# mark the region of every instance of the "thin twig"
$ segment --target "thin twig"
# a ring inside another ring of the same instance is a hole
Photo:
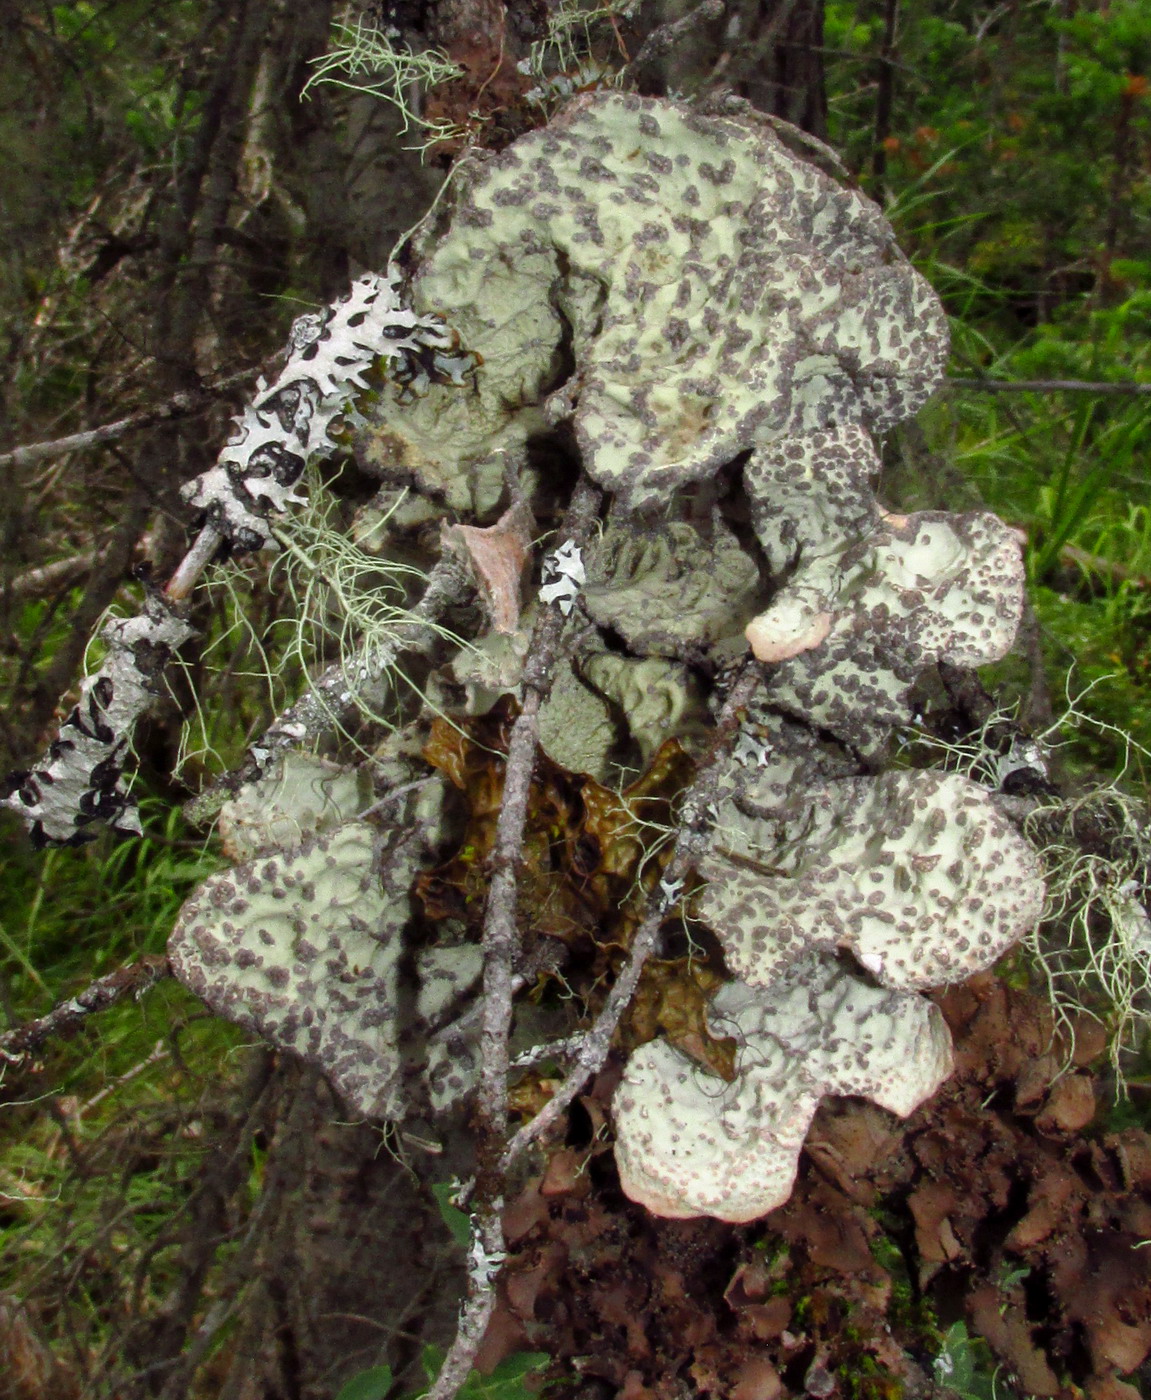
[[[224,538],[222,533],[212,525],[205,525],[199,533],[164,590],[168,601],[175,603],[184,601],[190,594],[204,571],[215,556]]]
[[[3,586],[3,590],[15,598],[33,597],[48,593],[58,588],[70,587],[90,573],[101,556],[96,550],[88,550],[73,556],[30,568],[14,576]]]
[[[167,957],[162,955],[145,955],[138,960],[98,979],[74,997],[58,1005],[45,1015],[16,1027],[0,1036],[0,1060],[12,1063],[19,1062],[40,1049],[52,1038],[70,1033],[80,1026],[88,1016],[112,1006],[129,995],[138,996],[171,975]]]
[[[697,6],[679,19],[663,24],[652,30],[644,40],[629,67],[634,72],[666,56],[694,33],[697,28],[721,18],[724,13],[724,0],[703,0]]]
[[[508,1106],[509,1038],[512,1020],[515,964],[520,945],[516,914],[518,868],[522,861],[531,783],[538,745],[539,712],[551,689],[563,639],[566,617],[557,605],[543,609],[533,632],[523,683],[521,707],[510,734],[502,800],[490,862],[491,878],[483,926],[484,978],[480,1046],[481,1076],[476,1106],[477,1167],[473,1206],[473,1243],[469,1258],[468,1289],[455,1337],[426,1400],[452,1400],[469,1375],[496,1305],[495,1283],[504,1254],[502,1155],[506,1138]],[[577,485],[559,534],[561,543],[584,547],[599,509],[602,494],[584,476]]]
[[[530,1144],[539,1139],[558,1121],[586,1084],[606,1063],[615,1031],[637,988],[645,963],[654,949],[667,912],[664,889],[658,887],[649,896],[645,916],[633,940],[628,959],[618,975],[597,1020],[583,1038],[582,1045],[564,1081],[542,1110],[514,1134],[503,1155],[499,1166],[505,1173]],[[661,885],[673,887],[686,878],[704,854],[718,782],[740,722],[740,714],[761,682],[761,664],[748,660],[735,681],[720,714],[708,756],[702,770],[686,794],[680,828]]]
[[[975,390],[987,392],[1033,392],[1037,393],[1060,392],[1080,392],[1104,395],[1123,395],[1142,396],[1151,395],[1151,382],[1100,382],[1069,379],[1065,380],[1007,380],[987,378],[949,377],[943,381],[943,387]]]
[[[215,383],[196,390],[177,393],[163,404],[102,426],[53,440],[24,445],[0,454],[0,468],[23,467],[62,456],[70,452],[90,449],[116,440],[130,433],[196,414],[209,408],[220,394],[244,383],[257,373],[258,367],[252,367],[229,376]]]

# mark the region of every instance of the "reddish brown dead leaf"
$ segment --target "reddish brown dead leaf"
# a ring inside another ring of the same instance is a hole
[[[443,547],[467,560],[475,577],[483,604],[495,631],[504,634],[514,634],[519,622],[522,583],[530,553],[535,526],[534,516],[526,503],[521,502],[509,508],[493,526],[485,527],[456,524],[443,527],[441,534]]]
[[[735,1374],[729,1400],[776,1400],[783,1392],[782,1382],[778,1372],[770,1360],[765,1357],[749,1357],[739,1368]]]
[[[797,1193],[788,1204],[765,1217],[772,1230],[794,1245],[803,1247],[809,1260],[816,1266],[847,1276],[858,1276],[862,1279],[875,1278],[882,1272],[875,1263],[869,1245],[869,1233],[874,1227],[863,1210],[826,1182],[815,1180],[803,1194]]]
[[[475,1368],[482,1374],[489,1374],[506,1357],[529,1346],[529,1339],[520,1320],[509,1304],[501,1287],[495,1308],[474,1361]]]
[[[619,1391],[616,1400],[657,1400],[657,1393],[644,1384],[642,1372],[633,1369],[626,1374],[623,1385]]]
[[[916,1227],[916,1241],[920,1254],[927,1263],[942,1264],[958,1258],[963,1252],[949,1217],[956,1209],[959,1203],[956,1192],[943,1182],[926,1181],[911,1194],[908,1202]]]
[[[586,1170],[589,1153],[572,1149],[561,1149],[551,1154],[540,1188],[540,1194],[547,1199],[571,1194],[586,1195],[589,1188],[589,1182]]]
[[[513,1244],[524,1238],[549,1217],[549,1203],[539,1192],[539,1178],[533,1178],[505,1207],[503,1213],[503,1226],[506,1239]]]
[[[1071,1213],[1068,1208],[1072,1199],[1083,1195],[1083,1186],[1076,1175],[1053,1163],[1051,1168],[1032,1184],[1028,1199],[1028,1211],[1006,1238],[1006,1247],[1014,1251],[1027,1250],[1047,1240],[1054,1231],[1066,1222]]]
[[[1105,1374],[1113,1368],[1128,1374],[1141,1364],[1151,1350],[1151,1264],[1144,1249],[1137,1249],[1138,1240],[1093,1228],[1063,1239],[1052,1257],[1054,1287],[1068,1321],[1082,1324],[1096,1370]]]
[[[739,1321],[741,1328],[757,1340],[763,1342],[772,1341],[782,1336],[790,1326],[794,1310],[789,1299],[783,1296],[777,1296],[763,1303],[750,1305],[740,1310]]]
[[[973,1326],[987,1341],[993,1350],[1017,1377],[1024,1394],[1045,1396],[1057,1395],[1061,1389],[1059,1380],[1035,1342],[1031,1325],[1012,1303],[1004,1304],[1001,1295],[992,1284],[986,1282],[968,1295],[968,1308]]]
[[[1071,1074],[1058,1081],[1052,1088],[1040,1113],[1036,1119],[1036,1125],[1041,1131],[1081,1132],[1093,1119],[1096,1109],[1095,1093],[1091,1079],[1083,1074]]]
[[[553,1292],[568,1263],[567,1251],[559,1243],[551,1242],[538,1251],[533,1251],[512,1261],[505,1275],[505,1290],[509,1305],[523,1323],[529,1324],[535,1320],[537,1301],[541,1294]]]
[[[1084,1389],[1088,1400],[1142,1400],[1142,1393],[1136,1386],[1125,1383],[1113,1375],[1090,1379]]]

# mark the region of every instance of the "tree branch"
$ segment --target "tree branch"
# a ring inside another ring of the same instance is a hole
[[[666,56],[703,25],[721,19],[724,13],[724,0],[703,0],[680,18],[660,25],[648,34],[637,53],[628,66],[633,73]]]
[[[194,415],[208,409],[221,394],[250,380],[257,372],[258,367],[251,367],[197,390],[177,392],[163,404],[95,428],[53,440],[24,445],[0,454],[0,468],[23,467],[62,456],[70,452],[87,450],[119,439],[133,432]]]
[[[1065,392],[1080,392],[1104,395],[1125,395],[1140,396],[1151,395],[1151,382],[1100,382],[1069,379],[1035,380],[1007,380],[987,378],[949,377],[943,381],[943,387],[974,390],[986,392],[1027,392],[1042,393]]]
[[[90,1015],[108,1008],[128,996],[139,996],[172,974],[165,955],[146,955],[138,960],[98,979],[74,997],[56,1006],[44,1016],[18,1026],[0,1036],[0,1061],[18,1063],[39,1050],[52,1038],[69,1034],[79,1027]]]
[[[218,778],[184,807],[185,815],[195,825],[208,821],[225,801],[247,783],[256,781],[282,753],[318,738],[352,717],[363,694],[395,661],[402,652],[426,646],[435,636],[435,622],[449,608],[467,599],[475,585],[467,569],[454,558],[446,555],[430,570],[424,595],[409,611],[409,620],[398,624],[386,642],[360,653],[351,663],[330,665],[296,702],[275,719],[263,736],[249,748],[248,757],[242,765]]]
[[[518,868],[521,862],[532,778],[538,744],[539,712],[551,689],[567,619],[558,605],[543,608],[534,629],[523,681],[521,708],[510,735],[502,800],[490,862],[491,878],[483,928],[484,975],[480,1048],[481,1076],[477,1099],[477,1166],[473,1211],[473,1242],[469,1257],[468,1290],[455,1338],[426,1400],[451,1400],[470,1374],[496,1303],[495,1284],[503,1258],[504,1178],[502,1160],[507,1128],[509,1055],[508,1044],[513,1014],[514,970],[521,943],[516,915]],[[584,547],[600,507],[601,492],[581,476],[559,534],[560,544]]]

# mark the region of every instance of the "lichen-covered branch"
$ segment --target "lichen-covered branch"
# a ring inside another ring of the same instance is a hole
[[[539,742],[539,712],[553,684],[569,609],[557,605],[544,609],[536,625],[524,675],[521,706],[509,740],[502,799],[490,863],[491,879],[483,926],[483,1006],[480,1036],[481,1073],[476,1105],[477,1169],[473,1201],[473,1245],[469,1262],[468,1289],[456,1336],[426,1400],[451,1400],[469,1375],[495,1306],[495,1283],[504,1255],[503,1227],[504,1181],[502,1162],[508,1111],[509,1038],[512,1021],[515,971],[520,942],[516,913],[518,881],[532,778]],[[577,554],[585,547],[602,498],[602,493],[581,477],[560,530],[561,550]]]
[[[137,808],[122,781],[135,723],[162,691],[162,674],[171,654],[195,633],[158,593],[150,593],[141,616],[109,621],[100,634],[109,651],[101,667],[83,681],[79,698],[39,765],[27,772],[15,774],[9,779],[5,804],[24,815],[35,844],[77,845],[93,838],[101,823],[123,833],[139,834],[141,830]]]
[[[123,833],[140,834],[139,816],[121,781],[136,721],[162,688],[162,675],[170,654],[195,634],[177,610],[225,540],[235,551],[275,546],[268,517],[301,500],[292,493],[307,464],[336,450],[330,430],[346,415],[354,417],[354,397],[370,386],[368,375],[378,368],[407,394],[421,394],[431,382],[460,383],[474,361],[439,316],[415,314],[401,302],[399,273],[392,267],[385,274],[360,277],[344,299],[320,312],[299,317],[292,327],[283,368],[270,386],[263,378],[216,465],[186,485],[182,495],[202,516],[203,528],[162,596],[152,592],[140,617],[110,622],[101,635],[111,651],[103,666],[83,681],[80,700],[36,769],[10,777],[4,800],[26,818],[35,843],[70,845],[91,839],[101,824]],[[312,696],[313,710],[321,705],[322,697]]]
[[[72,1033],[91,1015],[104,1010],[129,996],[138,997],[172,973],[165,955],[145,955],[138,960],[102,977],[43,1016],[22,1024],[0,1035],[0,1062],[18,1063],[37,1053],[52,1039]]]

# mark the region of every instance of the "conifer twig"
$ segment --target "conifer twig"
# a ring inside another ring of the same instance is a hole
[[[479,1043],[481,1074],[476,1106],[477,1148],[476,1183],[472,1198],[473,1235],[468,1264],[468,1289],[454,1340],[426,1400],[452,1400],[469,1375],[496,1305],[495,1283],[504,1257],[502,1156],[506,1139],[508,1104],[509,1042],[512,1019],[516,961],[520,946],[516,913],[519,864],[522,860],[531,784],[539,740],[539,714],[554,679],[568,613],[557,606],[544,607],[535,626],[523,680],[521,707],[510,734],[502,800],[490,862],[491,880],[485,911],[482,941],[484,960],[482,1017]],[[559,534],[562,548],[580,550],[586,543],[599,508],[601,492],[581,476]]]
[[[75,996],[59,1004],[45,1015],[22,1024],[0,1035],[0,1061],[18,1063],[40,1050],[50,1039],[73,1032],[90,1015],[108,1008],[128,996],[138,996],[172,974],[165,955],[146,955],[96,980]]]

